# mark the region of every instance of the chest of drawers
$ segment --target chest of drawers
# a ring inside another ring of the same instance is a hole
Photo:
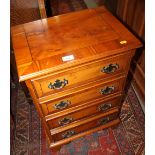
[[[75,139],[93,132],[116,125],[120,122],[119,115],[122,104],[122,96],[131,60],[135,52],[135,49],[141,47],[141,43],[114,17],[103,7],[100,7],[95,9],[89,9],[40,20],[16,26],[11,28],[11,34],[16,61],[19,81],[25,81],[31,95],[37,111],[42,121],[46,133],[50,148],[57,148]]]

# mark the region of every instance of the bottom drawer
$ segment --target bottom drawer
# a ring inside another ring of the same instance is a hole
[[[105,125],[109,122],[117,118],[119,113],[119,111],[116,107],[116,109],[112,110],[109,115],[105,113],[106,114],[102,114],[97,116],[93,118],[91,118],[85,121],[86,120],[82,121],[81,120],[81,125],[77,125],[77,127],[76,124],[71,126],[75,126],[75,127],[72,128],[72,127],[70,129],[60,132],[53,135],[52,135],[52,139],[53,137],[54,141],[58,141],[63,139],[68,138],[75,135],[91,129],[95,128],[99,126]],[[51,129],[51,134],[52,134],[52,130]],[[55,127],[55,131],[57,130]],[[79,121],[77,124],[80,123]],[[60,130],[58,128],[58,131],[57,132]]]

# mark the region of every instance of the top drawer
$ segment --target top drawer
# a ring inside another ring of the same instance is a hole
[[[122,73],[126,73],[128,69],[128,67],[130,63],[131,54],[129,53],[125,53],[127,54],[123,54],[104,59],[93,62],[87,63],[87,64],[72,68],[61,71],[42,77],[36,78],[31,81],[33,85],[38,97],[42,97],[47,95],[51,93],[53,94],[63,90],[63,91],[74,87],[77,87],[86,83],[90,81],[95,81],[96,79],[103,78],[111,77],[111,76]]]

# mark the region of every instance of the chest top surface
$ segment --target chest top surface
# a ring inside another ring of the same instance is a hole
[[[28,23],[16,26],[11,28],[11,34],[12,40],[16,61],[19,78],[20,81],[23,81],[27,79],[46,74],[59,69],[75,65],[108,56],[124,52],[141,46],[141,44],[124,26],[103,7],[100,7],[95,9],[88,9],[80,11],[57,16]],[[125,41],[123,43],[120,41]]]

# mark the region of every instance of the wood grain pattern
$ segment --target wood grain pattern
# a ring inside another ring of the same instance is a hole
[[[16,60],[19,79],[21,81],[25,81],[34,102],[36,108],[42,121],[46,133],[50,148],[60,148],[60,146],[67,143],[72,140],[88,134],[105,128],[114,126],[120,122],[119,118],[122,102],[122,97],[124,94],[124,88],[131,60],[135,52],[135,49],[142,46],[141,42],[130,32],[115,18],[103,6],[95,9],[88,9],[80,11],[74,13],[70,13],[46,19],[39,20],[34,22],[28,23],[11,28],[12,41]],[[102,105],[106,106],[107,102],[111,103],[111,107],[104,111],[100,112],[98,107]],[[102,120],[103,125],[99,125],[97,122]],[[74,129],[76,133],[73,135],[72,130]],[[105,117],[109,119],[104,122]],[[57,123],[61,120],[61,124]]]
[[[84,10],[77,12],[63,15],[56,17],[40,20],[34,22],[11,28],[13,44],[13,49],[14,47],[16,57],[16,61],[19,62],[17,65],[19,77],[21,81],[40,75],[49,73],[53,69],[55,64],[57,68],[61,65],[65,66],[72,65],[75,63],[81,63],[82,59],[85,55],[92,57],[98,55],[100,56],[105,55],[109,56],[115,53],[117,48],[121,53],[126,49],[130,50],[131,49],[141,46],[140,42],[128,31],[109,13],[104,8],[99,9],[92,9],[88,11]],[[62,62],[62,56],[71,55],[75,55],[74,61],[68,62]],[[22,50],[23,59],[27,58],[26,62],[22,62],[21,58],[18,58],[18,50],[27,48],[27,51]],[[42,62],[48,62],[51,61],[50,65],[51,69],[45,65],[43,67]],[[120,40],[126,40],[128,41],[127,45],[120,45]],[[102,51],[96,49],[102,45]],[[85,21],[81,24],[79,24],[79,21]],[[94,46],[95,50],[91,50]],[[74,28],[74,31],[71,30]]]

